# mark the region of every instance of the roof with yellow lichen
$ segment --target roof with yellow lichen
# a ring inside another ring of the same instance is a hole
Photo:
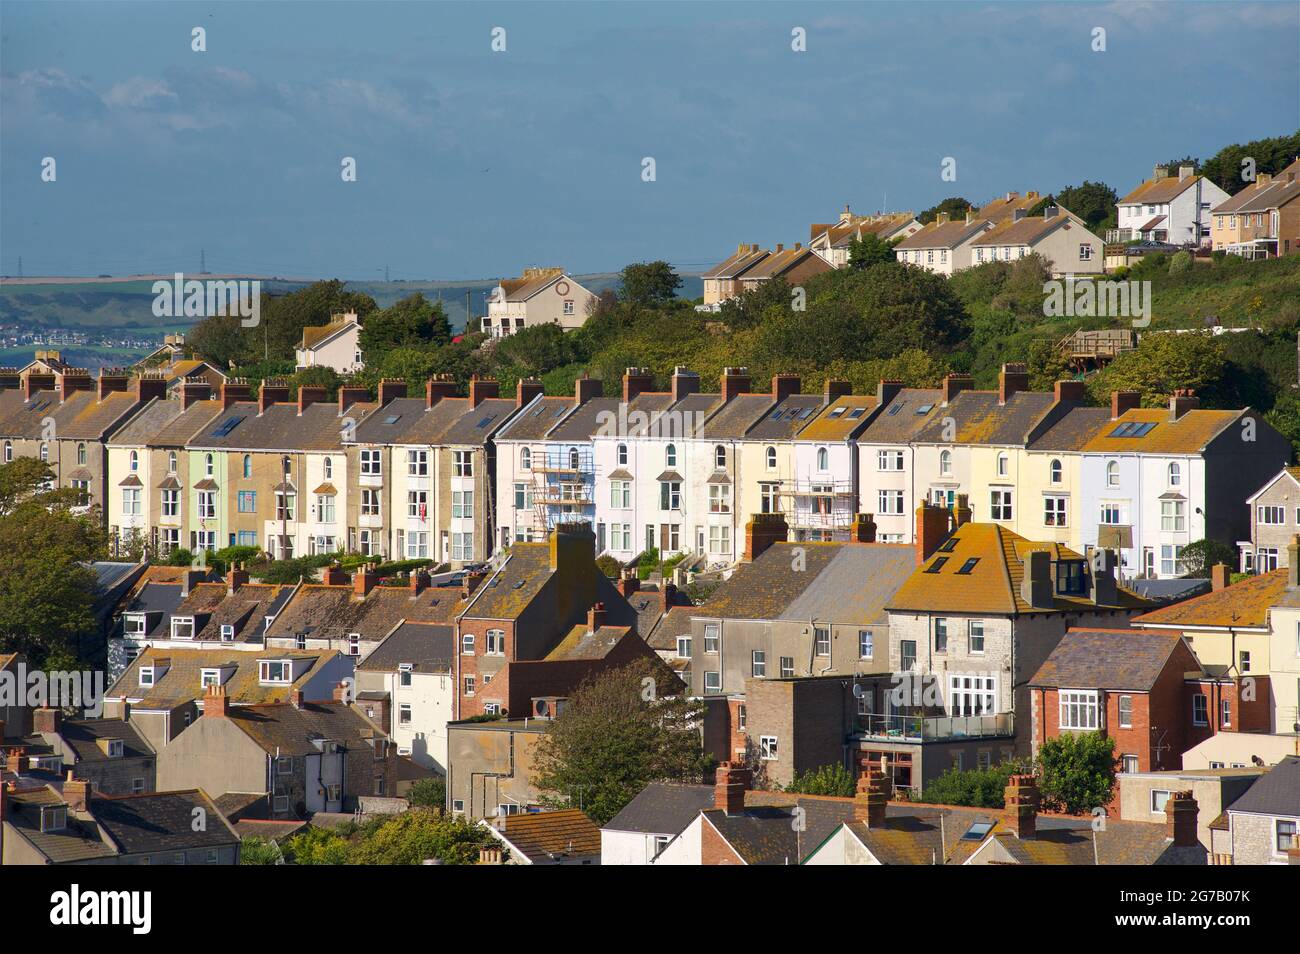
[[[864,427],[871,421],[878,405],[876,395],[846,395],[838,398],[823,408],[821,412],[811,419],[805,427],[797,433],[796,439],[802,441],[834,441],[845,440]]]
[[[556,811],[521,813],[506,816],[499,821],[496,832],[512,847],[535,863],[545,863],[555,856],[576,856],[599,855],[601,848],[601,830],[579,809],[565,809]]]
[[[1081,555],[1060,544],[1031,541],[997,524],[968,522],[952,533],[935,553],[903,583],[887,606],[888,610],[965,612],[1010,615],[1038,612],[1078,612],[1095,606],[1088,593],[1067,593],[1053,592],[1053,608],[1033,608],[1021,595],[1025,559],[1030,551],[1046,550],[1052,563],[1085,562]],[[1140,610],[1153,604],[1119,587],[1115,606]]]
[[[1132,621],[1133,626],[1177,626],[1189,628],[1212,627],[1267,628],[1269,609],[1280,602],[1287,588],[1287,570],[1283,568],[1251,577],[1221,589],[1135,617]]]
[[[1128,411],[1084,445],[1084,452],[1167,454],[1195,454],[1201,452],[1217,436],[1249,411],[1246,410],[1211,410],[1195,409],[1186,411],[1176,420],[1171,420],[1171,412],[1164,408],[1136,408]],[[1154,425],[1145,430],[1137,425]]]
[[[205,695],[200,680],[203,669],[234,668],[224,685],[225,692],[233,704],[254,704],[286,701],[295,688],[320,671],[321,667],[340,654],[332,651],[303,651],[283,649],[268,649],[262,653],[231,649],[199,650],[149,647],[134,661],[107,692],[108,697],[132,699],[134,709],[169,709],[186,702],[199,700]],[[263,658],[274,660],[301,660],[303,668],[292,685],[264,685],[260,684],[259,663]],[[141,667],[158,667],[163,660],[167,661],[166,671],[149,686],[140,686],[139,673]]]
[[[933,414],[928,425],[915,436],[914,440],[919,443],[942,444],[970,444],[1023,446],[1034,428],[1057,402],[1053,393],[1022,391],[1012,394],[1005,404],[999,404],[999,392],[967,390],[958,394],[940,414]],[[948,421],[955,427],[954,433],[948,433]]]

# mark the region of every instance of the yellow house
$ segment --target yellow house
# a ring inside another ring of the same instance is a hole
[[[1085,552],[1082,529],[1087,519],[1096,516],[1080,512],[1083,505],[1083,446],[1112,421],[1107,408],[1074,407],[1061,416],[1026,447],[1017,449],[1013,466],[1018,476],[1022,505],[1018,510],[1012,529],[1032,539],[1061,543],[1080,553]]]

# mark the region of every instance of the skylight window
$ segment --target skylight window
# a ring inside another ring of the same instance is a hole
[[[856,419],[861,417],[865,413],[865,408],[861,407],[856,407],[851,409],[848,415],[850,419]]]
[[[977,556],[966,560],[963,564],[957,571],[957,573],[965,575],[971,573],[980,560]]]
[[[401,415],[389,415],[383,419],[382,424],[390,426],[394,424],[399,420]]]
[[[831,411],[829,416],[832,418],[836,418],[842,416],[845,412],[846,408],[842,407],[837,407]]]
[[[919,415],[927,414],[933,409],[934,405],[932,404],[926,404],[919,406],[915,413]]]
[[[949,553],[953,551],[959,542],[959,539],[955,537],[951,537],[940,545],[937,549],[941,552]]]
[[[948,557],[938,557],[933,562],[924,572],[933,574],[937,574],[948,561]]]
[[[213,437],[223,437],[229,434],[244,418],[244,416],[233,416],[226,419],[213,433]]]
[[[901,402],[890,407],[886,414],[889,416],[894,416],[898,414],[902,409],[903,405]]]
[[[961,836],[961,840],[966,841],[977,842],[981,841],[988,835],[994,824],[987,822],[976,822]]]
[[[1109,437],[1132,438],[1136,438],[1144,436],[1148,433],[1156,426],[1156,422],[1141,422],[1132,421],[1122,423],[1110,433]]]

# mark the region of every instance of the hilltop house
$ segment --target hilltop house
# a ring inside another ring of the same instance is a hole
[[[1195,173],[1194,165],[1179,166],[1176,175],[1171,175],[1167,166],[1155,166],[1152,178],[1145,181],[1118,201],[1117,227],[1107,232],[1107,244],[1142,241],[1198,246],[1208,244],[1211,236],[1211,208],[1224,202],[1229,197],[1225,191],[1208,179]]]
[[[584,287],[562,269],[553,268],[526,268],[518,279],[503,279],[488,299],[487,314],[480,319],[480,329],[493,337],[504,337],[523,329],[549,323],[557,324],[566,331],[582,327],[597,296]]]
[[[365,368],[359,341],[359,335],[362,328],[358,316],[355,312],[331,315],[328,324],[303,327],[301,342],[295,348],[296,371],[314,367],[328,367],[342,375],[352,374]]]

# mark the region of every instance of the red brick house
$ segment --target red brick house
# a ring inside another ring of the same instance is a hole
[[[1148,630],[1069,630],[1030,682],[1034,754],[1044,740],[1069,732],[1095,731],[1114,740],[1119,771],[1144,772],[1182,768],[1182,754],[1216,732],[1267,722],[1268,701],[1243,700],[1236,680],[1206,670],[1182,635]]]

